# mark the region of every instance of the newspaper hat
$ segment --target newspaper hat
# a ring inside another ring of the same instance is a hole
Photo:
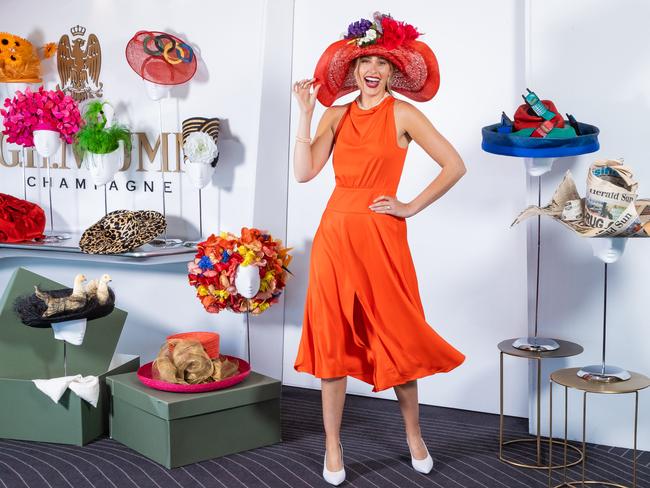
[[[530,206],[521,213],[513,223],[514,225],[532,216],[548,215],[583,237],[597,238],[602,237],[650,237],[650,200],[637,198],[638,183],[634,178],[631,168],[616,160],[599,160],[590,166],[587,177],[586,196],[581,199],[570,171],[566,173],[548,205],[544,207]],[[582,210],[576,215],[568,215],[567,208],[576,207]]]
[[[154,83],[162,85],[177,85],[189,81],[195,74],[197,67],[197,60],[195,52],[190,45],[172,34],[155,31],[138,31],[128,42],[125,53],[127,61],[132,69],[142,78]]]

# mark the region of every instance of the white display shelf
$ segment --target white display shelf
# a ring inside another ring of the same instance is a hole
[[[135,265],[155,265],[186,262],[191,260],[197,250],[196,246],[185,246],[181,244],[168,247],[162,247],[146,244],[130,252],[118,254],[104,255],[83,253],[78,245],[81,234],[70,234],[72,238],[52,243],[31,242],[11,243],[0,243],[0,259],[7,258],[53,259],[110,263],[115,263]]]

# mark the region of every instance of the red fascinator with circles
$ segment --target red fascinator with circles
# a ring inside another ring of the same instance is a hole
[[[397,21],[390,16],[376,12],[372,20],[362,19],[349,25],[347,33],[344,38],[331,44],[321,56],[315,70],[314,77],[321,87],[318,93],[318,99],[324,106],[330,106],[337,99],[358,89],[354,74],[354,59],[364,56],[380,56],[390,61],[395,68],[391,89],[415,101],[427,101],[433,98],[438,91],[440,80],[438,62],[432,50],[423,42],[416,39],[422,34],[413,26],[401,21]]]
[[[189,81],[195,74],[197,67],[197,60],[195,52],[189,44],[171,34],[155,31],[139,31],[131,38],[126,47],[126,58],[131,68],[141,77],[151,82],[163,85],[177,85]]]

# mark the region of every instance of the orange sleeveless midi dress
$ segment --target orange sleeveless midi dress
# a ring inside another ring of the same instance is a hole
[[[395,196],[402,172],[407,150],[398,146],[394,115],[394,97],[388,96],[375,107],[365,110],[352,101],[337,128],[333,151],[333,164],[336,185],[330,197],[313,240],[301,338],[294,366],[295,370],[309,373],[319,378],[350,376],[373,385],[373,391],[379,391],[439,372],[448,372],[462,363],[466,357],[436,333],[426,321],[419,293],[416,274],[407,240],[406,219],[372,211],[368,207],[376,197],[383,195]]]

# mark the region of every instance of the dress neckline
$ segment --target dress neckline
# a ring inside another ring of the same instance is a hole
[[[385,105],[387,100],[394,98],[389,94],[382,99],[378,104],[368,109],[364,109],[360,107],[356,98],[352,102],[353,107],[356,111],[360,113],[365,114],[373,113],[378,110]]]

